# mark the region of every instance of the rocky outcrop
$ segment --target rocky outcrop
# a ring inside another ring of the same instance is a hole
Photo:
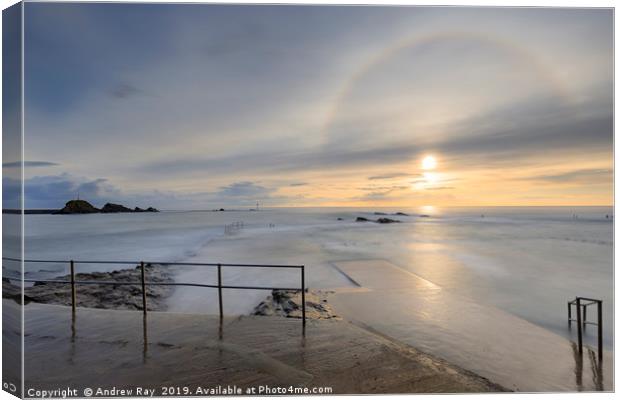
[[[142,310],[141,272],[139,267],[134,268],[108,272],[78,273],[75,277],[76,281],[91,281],[137,282],[137,284],[121,284],[117,285],[89,284],[76,284],[76,295],[78,307],[111,309]],[[33,302],[71,306],[71,285],[67,284],[42,282],[24,289],[24,301],[26,303]],[[173,292],[173,286],[163,286],[147,285],[147,310],[166,311],[166,298]],[[157,265],[147,265],[145,269],[146,281],[158,283],[173,283],[172,275],[164,267]],[[20,288],[3,278],[3,297],[13,299],[17,302],[21,302]],[[69,281],[71,277],[67,275],[54,279]]]
[[[148,209],[144,209],[137,207],[135,207],[133,211],[134,212],[158,212],[160,211],[155,208],[151,207],[146,208]]]
[[[113,213],[128,212],[132,212],[135,210],[132,210],[122,205],[118,204],[110,203],[106,203],[102,209],[101,210],[102,213]]]
[[[110,203],[106,203],[102,209],[98,209],[88,202],[84,200],[72,200],[67,202],[63,209],[51,212],[53,214],[79,214],[102,213],[121,213],[144,212],[160,212],[156,208],[150,207],[144,209],[137,207],[131,209],[119,204]]]
[[[101,211],[88,202],[84,200],[72,200],[67,202],[63,208],[53,214],[84,214],[97,213]]]
[[[396,223],[400,223],[400,221],[388,218],[380,218],[375,221],[378,223],[383,224]]]
[[[266,298],[263,302],[256,306],[251,315],[268,316],[281,316],[289,318],[302,318],[301,295],[301,291],[277,290],[273,290],[271,295]],[[306,304],[306,318],[311,319],[326,319],[339,318],[333,311],[327,302],[327,295],[334,292],[324,291],[307,291],[305,296]]]
[[[368,219],[364,217],[357,217],[355,222],[374,222],[382,224],[396,223],[400,223],[402,221],[392,219],[385,217],[379,218],[375,221]]]

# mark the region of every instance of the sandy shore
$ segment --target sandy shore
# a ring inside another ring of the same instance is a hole
[[[342,320],[309,320],[304,333],[300,319],[292,318],[247,316],[236,318],[225,318],[221,326],[217,317],[158,312],[149,313],[145,320],[140,313],[130,311],[79,309],[74,319],[68,307],[29,303],[25,308],[26,388],[39,390],[67,386],[81,390],[86,387],[151,388],[161,393],[161,387],[171,385],[191,388],[235,385],[243,389],[262,386],[279,387],[328,387],[338,394],[447,392],[452,393],[502,391],[501,387],[465,370]],[[19,306],[12,301],[4,299],[3,306],[13,309]]]

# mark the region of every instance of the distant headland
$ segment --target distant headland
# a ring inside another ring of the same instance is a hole
[[[132,209],[119,204],[107,203],[100,209],[95,207],[87,201],[83,200],[69,200],[62,209],[44,209],[24,210],[24,214],[83,214],[106,213],[131,213],[154,212],[160,212],[155,207],[149,207],[145,209],[137,207]],[[2,213],[16,214],[20,214],[21,210],[5,209]]]
[[[119,204],[107,203],[100,209],[95,207],[87,201],[83,200],[69,200],[62,209],[53,212],[53,214],[80,214],[103,213],[123,213],[146,212],[158,212],[158,210],[152,207],[148,207],[146,210],[138,207],[131,209]]]

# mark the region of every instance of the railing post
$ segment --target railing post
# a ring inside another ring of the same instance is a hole
[[[75,279],[75,275],[74,262],[72,259],[70,262],[71,282],[71,294],[72,306],[72,310],[75,314],[76,308],[76,294]]]
[[[582,322],[584,331],[584,333],[586,329],[587,317],[587,305],[583,305],[583,317]]]
[[[602,361],[603,355],[603,345],[602,341],[603,331],[603,327],[602,306],[602,300],[600,300],[597,305],[598,317],[598,353],[599,361]]]
[[[145,279],[145,266],[143,261],[140,262],[141,274],[142,295],[143,311],[145,315],[147,312],[146,288]]]
[[[301,265],[301,285],[302,293],[301,291],[302,303],[302,318],[303,322],[302,322],[305,327],[306,323],[306,312],[305,291],[305,266]]]
[[[222,282],[221,265],[222,264],[218,263],[218,294],[219,310],[220,320],[224,319],[223,318],[223,312],[222,291]]]
[[[570,329],[571,324],[572,314],[571,303],[570,301],[566,304],[568,304],[568,325]]]
[[[582,334],[581,303],[581,298],[577,297],[576,300],[577,321],[578,335],[578,343],[579,353],[581,354],[583,353],[582,346]]]

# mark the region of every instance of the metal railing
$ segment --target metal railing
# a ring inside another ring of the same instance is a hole
[[[602,360],[603,354],[603,344],[602,346],[603,335],[602,300],[581,297],[577,297],[573,300],[568,302],[568,324],[570,329],[572,322],[576,322],[578,330],[578,345],[579,353],[582,355],[583,351],[582,328],[585,332],[586,324],[597,325],[598,329],[598,356],[599,360]],[[595,304],[597,305],[597,323],[587,321],[587,307]],[[577,319],[572,319],[572,306],[575,306],[577,314]]]
[[[218,289],[218,303],[220,320],[224,315],[223,310],[222,289],[262,290],[278,290],[301,291],[302,303],[302,324],[306,326],[305,277],[305,265],[251,264],[209,263],[174,262],[117,261],[57,260],[41,260],[25,259],[24,263],[70,264],[70,280],[54,279],[37,279],[17,277],[4,277],[6,278],[25,282],[71,284],[71,296],[72,310],[75,311],[77,303],[76,285],[141,285],[143,314],[147,314],[147,295],[146,290],[147,286],[183,286],[213,288]],[[224,285],[222,281],[222,267],[249,268],[265,268],[300,269],[301,286],[297,288],[253,286]],[[217,285],[213,284],[187,283],[181,282],[150,282],[145,279],[145,265],[176,266],[192,266],[217,267]],[[141,278],[139,282],[125,281],[79,281],[75,279],[75,267],[78,264],[139,265]],[[1,259],[8,261],[23,262],[19,259],[5,257]]]

